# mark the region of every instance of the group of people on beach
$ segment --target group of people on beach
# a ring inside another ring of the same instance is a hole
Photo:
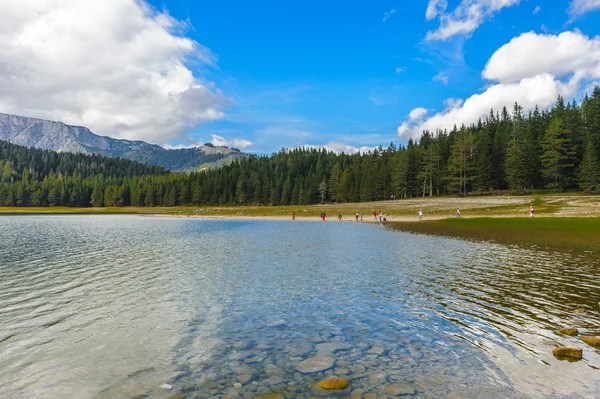
[[[380,222],[381,223],[388,220],[383,216],[383,212],[379,210],[379,215],[375,209],[373,212],[374,223]],[[363,222],[363,213],[361,212],[359,213],[355,213],[355,220]],[[533,206],[530,206],[528,213],[530,217],[534,217],[534,210]],[[422,221],[423,217],[423,213],[422,209],[419,209],[418,214],[419,221]],[[321,214],[321,218],[324,223],[326,220],[327,214],[323,211]],[[462,218],[460,210],[461,209],[457,209],[456,214],[456,218]],[[342,221],[342,214],[338,214],[338,221]],[[295,220],[295,212],[292,212],[292,219]]]

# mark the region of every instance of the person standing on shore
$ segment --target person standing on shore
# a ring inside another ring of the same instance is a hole
[[[529,212],[529,216],[532,217],[534,216],[534,210],[533,206],[530,206]]]
[[[292,215],[292,219],[295,220],[295,213],[293,210]]]
[[[379,213],[379,222],[381,223],[383,220],[383,215],[381,210]]]
[[[377,213],[375,210],[373,213],[374,219],[374,223],[378,222],[377,221]]]
[[[363,213],[361,212],[359,213],[360,217],[360,220],[362,223],[363,219]]]
[[[423,216],[423,213],[421,208],[418,213],[419,219],[419,221],[421,221]]]
[[[456,217],[460,218],[461,216],[460,209],[457,209],[456,213]]]

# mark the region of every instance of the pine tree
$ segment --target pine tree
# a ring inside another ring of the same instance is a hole
[[[329,179],[328,184],[329,195],[332,201],[340,201],[339,196],[338,190],[341,179],[342,172],[341,167],[339,161],[334,164],[334,165],[331,171],[331,174]]]
[[[520,191],[526,189],[527,177],[527,173],[524,146],[524,124],[522,112],[522,108],[515,103],[513,114],[511,138],[510,139],[506,158],[505,173],[505,178],[510,189],[514,191]]]
[[[553,118],[545,134],[542,144],[543,153],[541,157],[543,170],[541,170],[547,182],[546,187],[553,189],[564,189],[567,184],[568,173],[573,167],[573,157],[575,153],[570,146],[571,141],[569,137],[569,132],[563,128],[561,119]]]
[[[590,133],[588,134],[581,164],[579,168],[578,179],[580,188],[590,193],[600,193],[600,159],[599,159],[597,146]]]
[[[468,196],[468,191],[470,179],[471,159],[473,144],[473,137],[471,132],[463,126],[455,135],[455,141],[452,147],[452,153],[449,162],[449,173],[450,179],[457,193],[464,196]]]

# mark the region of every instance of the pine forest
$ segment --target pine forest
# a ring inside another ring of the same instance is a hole
[[[74,207],[212,205],[306,205],[324,202],[357,202],[426,196],[491,194],[508,191],[513,194],[523,194],[538,190],[553,192],[577,190],[592,194],[600,194],[600,87],[596,86],[590,95],[585,95],[580,103],[566,103],[560,96],[549,110],[536,109],[527,113],[515,102],[513,109],[491,110],[486,118],[471,126],[456,126],[450,131],[424,131],[418,141],[410,139],[406,145],[382,147],[366,153],[338,154],[321,149],[284,149],[270,156],[252,155],[216,170],[188,173],[171,173],[163,168],[116,158],[44,151],[0,142],[0,206],[70,206]]]

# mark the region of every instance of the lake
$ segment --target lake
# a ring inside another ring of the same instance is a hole
[[[346,377],[352,384],[345,397],[383,398],[400,392],[404,397],[451,398],[481,397],[496,398],[598,397],[600,393],[600,354],[576,338],[556,334],[559,327],[574,326],[587,333],[600,332],[600,255],[596,253],[564,252],[405,233],[366,223],[216,220],[130,216],[47,215],[0,217],[0,398],[248,398],[277,392],[290,399],[324,395],[312,384],[331,374]],[[582,361],[572,363],[555,359],[551,352],[556,345],[575,345],[584,349]]]

